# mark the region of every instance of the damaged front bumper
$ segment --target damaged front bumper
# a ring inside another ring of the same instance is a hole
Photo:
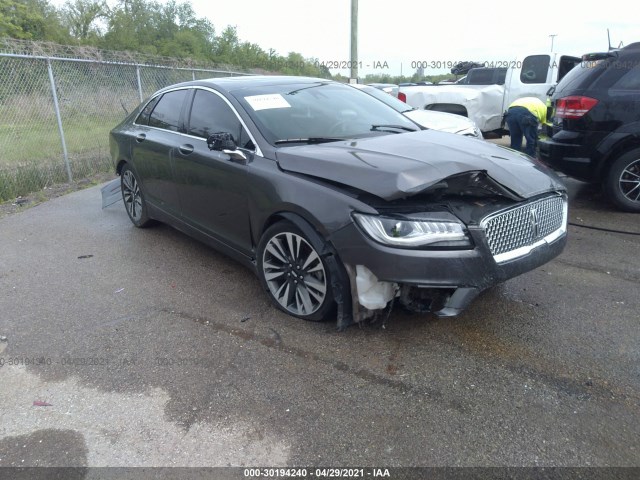
[[[491,253],[483,228],[477,227],[467,229],[475,245],[473,249],[447,250],[426,250],[394,248],[377,243],[362,234],[354,224],[345,227],[332,235],[331,241],[340,255],[351,281],[353,320],[357,322],[372,316],[377,310],[386,306],[389,301],[397,301],[412,311],[423,312],[430,311],[439,316],[454,316],[460,313],[484,290],[542,265],[559,255],[566,245],[566,231],[559,235],[555,235],[551,242],[540,242],[526,254],[514,259],[498,263]]]

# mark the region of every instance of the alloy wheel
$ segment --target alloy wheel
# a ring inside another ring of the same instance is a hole
[[[123,174],[122,179],[123,199],[128,213],[135,222],[139,222],[142,217],[142,198],[138,183],[134,175],[130,170],[126,170]]]
[[[638,159],[626,166],[621,173],[619,180],[619,187],[622,194],[629,200],[633,202],[640,202],[640,159]]]
[[[322,260],[314,248],[300,235],[290,232],[282,232],[271,237],[265,247],[262,260],[262,268],[267,286],[271,294],[285,310],[299,316],[305,316],[313,314],[323,306],[327,293],[327,277]]]

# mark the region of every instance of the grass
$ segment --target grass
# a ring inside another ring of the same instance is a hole
[[[27,209],[49,200],[71,192],[101,184],[114,178],[113,172],[107,173],[99,173],[86,178],[77,180],[72,183],[66,183],[54,184],[43,189],[24,196],[17,201],[19,199],[13,199],[4,202],[0,202],[0,219],[8,215],[19,213]]]
[[[2,112],[0,128],[0,201],[5,201],[37,191],[54,184],[65,183],[69,181],[56,117],[52,109],[47,108],[46,99],[35,98],[27,99],[23,97],[15,99],[9,104],[0,105]],[[114,112],[107,112],[100,115],[86,111],[81,113],[67,109],[67,114],[63,119],[63,128],[73,180],[85,178],[100,172],[108,172],[113,169],[109,152],[108,132],[123,118],[124,113],[119,105],[113,105]]]
[[[50,186],[69,182],[65,164],[60,162],[56,163],[37,161],[32,161],[8,168],[0,168],[0,201],[6,201],[38,191]],[[77,158],[70,161],[72,173],[75,182],[101,172],[113,172],[113,167],[109,158],[88,156],[84,158]]]
[[[63,162],[63,152],[57,120],[53,110],[23,108],[20,102],[13,105],[1,105],[0,142],[2,149],[0,155],[0,168],[19,165],[35,160],[58,160]],[[125,115],[121,109],[114,112],[83,112],[63,111],[63,128],[67,150],[71,159],[76,155],[83,155],[90,151],[100,151],[108,154],[108,133]],[[32,103],[40,104],[45,103],[35,98]]]
[[[42,61],[0,57],[0,201],[10,200],[68,180],[53,99],[46,64]],[[74,182],[101,172],[112,171],[108,139],[108,132],[124,118],[126,109],[131,111],[139,104],[138,81],[135,67],[116,65],[99,62],[92,63],[60,61],[53,61],[52,65],[67,150]],[[141,66],[139,71],[144,95],[166,85],[191,79],[191,72]]]

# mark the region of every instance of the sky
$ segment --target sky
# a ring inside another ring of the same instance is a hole
[[[609,27],[612,46],[640,41],[640,23],[635,15],[625,7],[603,8],[603,1],[583,0],[578,5],[558,0],[519,1],[517,11],[507,8],[515,2],[487,0],[400,0],[396,2],[387,0],[359,0],[358,29],[358,57],[361,77],[367,74],[411,75],[419,64],[426,65],[425,74],[448,73],[450,63],[467,60],[509,62],[533,53],[550,53],[553,34],[553,51],[563,54],[580,55],[588,52],[608,50],[607,29]],[[350,26],[351,0],[190,0],[196,13],[210,19],[219,34],[227,25],[236,26],[240,40],[258,44],[265,50],[272,48],[281,56],[295,50],[307,58],[315,58],[332,66],[345,66],[350,59]],[[331,68],[331,73],[341,73],[348,76],[349,70]],[[54,0],[59,6],[64,0]]]

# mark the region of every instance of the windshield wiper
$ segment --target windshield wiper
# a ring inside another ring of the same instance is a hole
[[[339,141],[343,141],[345,138],[325,137],[312,137],[308,138],[297,138],[283,139],[273,142],[277,145],[281,144],[298,143],[314,144],[321,143]]]
[[[389,131],[385,129],[393,129],[414,132],[418,130],[410,127],[400,125],[388,124],[381,124],[379,125],[372,125],[371,127],[371,131]],[[398,133],[400,132],[396,132],[394,133]]]

